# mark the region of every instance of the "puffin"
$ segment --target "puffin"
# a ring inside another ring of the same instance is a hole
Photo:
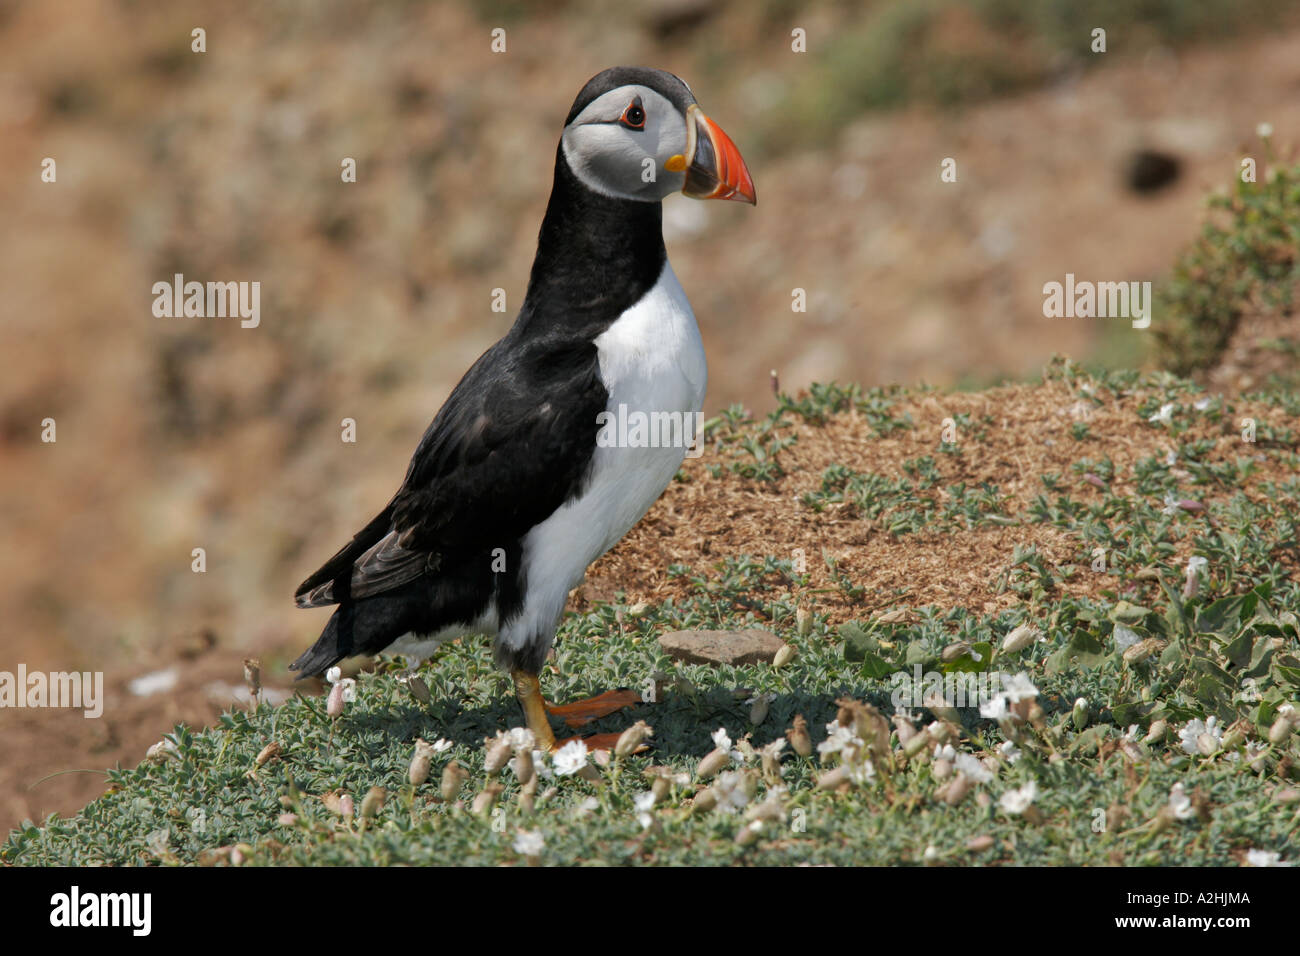
[[[637,430],[610,430],[611,416],[680,416],[677,421],[698,421],[708,373],[701,336],[691,307],[667,257],[662,231],[662,202],[673,195],[757,204],[754,183],[735,143],[701,110],[688,84],[668,71],[616,66],[589,79],[572,104],[557,146],[553,181],[523,302],[511,329],[468,369],[424,432],[395,496],[348,543],[297,587],[298,608],[335,607],[318,640],[289,667],[303,677],[320,675],[347,657],[384,654],[404,656],[412,672],[446,640],[476,633],[492,637],[495,663],[509,673],[528,728],[542,750],[558,748],[548,714],[573,727],[641,701],[634,691],[611,691],[570,705],[549,705],[538,681],[571,591],[583,581],[587,567],[616,544],[661,495],[683,462],[692,436],[677,430],[670,441],[637,440]],[[618,733],[583,738],[589,749],[610,748]]]

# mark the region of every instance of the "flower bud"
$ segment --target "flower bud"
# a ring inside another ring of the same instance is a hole
[[[490,739],[485,741],[487,752],[485,758],[485,771],[490,776],[497,774],[506,766],[512,756],[512,749],[510,741],[503,734],[494,740]]]
[[[653,728],[643,720],[638,720],[621,734],[614,750],[615,756],[621,758],[634,754],[653,733]]]
[[[504,788],[500,783],[494,781],[487,784],[485,788],[474,799],[471,806],[471,811],[478,816],[490,814]]]
[[[942,798],[949,806],[955,806],[963,800],[972,788],[973,782],[964,773],[960,773],[947,785],[942,794]]]
[[[702,759],[697,769],[697,779],[706,780],[712,777],[729,765],[730,757],[728,753],[719,749],[714,749]]]
[[[778,669],[788,664],[796,656],[795,648],[791,645],[787,644],[783,644],[774,657],[772,666]]]
[[[1151,724],[1146,736],[1142,739],[1147,743],[1155,743],[1163,740],[1167,731],[1167,721],[1163,719],[1158,719]]]
[[[1020,625],[1008,633],[1004,639],[1001,648],[1002,653],[1016,653],[1031,645],[1039,635],[1036,629],[1028,625]]]
[[[801,714],[795,716],[792,727],[786,731],[786,737],[793,751],[801,757],[807,757],[811,755],[813,748],[805,718]]]
[[[281,753],[281,746],[278,742],[272,741],[262,748],[256,758],[255,765],[259,768],[263,766],[272,759],[279,757]]]
[[[1222,749],[1229,752],[1238,750],[1245,743],[1246,737],[1246,729],[1243,725],[1243,721],[1238,721],[1231,724],[1224,734],[1221,743]]]
[[[386,801],[387,793],[384,788],[376,786],[370,788],[362,801],[360,810],[363,819],[373,818],[383,807]]]
[[[764,822],[761,820],[754,820],[739,829],[736,835],[735,842],[740,846],[748,846],[757,841],[764,827]]]
[[[1148,638],[1131,646],[1125,650],[1122,656],[1125,663],[1132,665],[1143,662],[1160,647],[1162,642],[1156,638]]]
[[[1279,713],[1269,730],[1268,737],[1270,743],[1276,746],[1280,746],[1284,744],[1293,732],[1296,724],[1292,718],[1285,714]]]
[[[1080,697],[1075,702],[1073,707],[1071,716],[1075,730],[1081,732],[1087,727],[1090,715],[1089,705],[1086,698]]]
[[[810,634],[813,621],[813,617],[811,612],[803,607],[796,610],[796,634],[801,637],[806,637]]]
[[[328,718],[338,718],[344,712],[344,686],[341,681],[332,684],[328,696],[326,709]]]
[[[526,786],[536,778],[532,747],[520,747],[516,750],[511,766],[521,785]]]
[[[718,801],[717,795],[711,787],[702,791],[695,796],[692,805],[692,812],[703,813],[709,812],[716,807]]]
[[[941,652],[940,658],[943,663],[950,663],[970,654],[972,647],[971,643],[964,641],[959,641],[945,647]]]
[[[470,776],[469,772],[458,764],[457,760],[452,760],[444,768],[441,779],[441,794],[443,801],[449,803],[454,802],[464,784]]]
[[[418,787],[427,781],[431,767],[431,762],[434,752],[433,746],[422,739],[417,738],[415,746],[415,752],[408,769],[408,780],[412,786]]]

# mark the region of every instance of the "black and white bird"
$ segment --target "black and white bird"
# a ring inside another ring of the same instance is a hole
[[[707,374],[702,340],[690,305],[667,259],[661,226],[662,201],[677,191],[693,198],[756,201],[752,180],[735,144],[703,113],[686,83],[664,70],[618,67],[597,74],[580,91],[567,118],[556,154],[554,180],[523,305],[510,331],[472,365],[425,432],[396,496],[345,547],[300,585],[295,596],[299,608],[338,605],[321,636],[290,668],[317,675],[349,656],[388,652],[418,663],[448,638],[477,633],[493,635],[496,662],[511,673],[528,725],[541,747],[556,746],[547,714],[600,716],[628,702],[608,695],[564,708],[546,707],[537,682],[571,589],[580,583],[588,566],[617,543],[659,497],[683,462],[688,443],[597,441],[607,415],[668,413],[693,419],[702,408]]]

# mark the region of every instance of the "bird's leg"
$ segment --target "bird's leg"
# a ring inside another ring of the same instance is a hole
[[[538,749],[552,752],[560,747],[549,724],[548,711],[564,718],[571,727],[578,727],[590,721],[641,701],[640,695],[633,691],[610,691],[593,698],[568,705],[554,706],[546,704],[541,692],[538,676],[521,670],[512,670],[511,675],[515,686],[516,694],[524,713],[528,728],[532,731]],[[589,750],[611,750],[621,734],[611,733],[582,738]]]
[[[514,669],[511,673],[513,679],[517,698],[524,713],[527,725],[534,735],[537,748],[544,751],[553,751],[556,747],[556,740],[550,726],[537,675]]]

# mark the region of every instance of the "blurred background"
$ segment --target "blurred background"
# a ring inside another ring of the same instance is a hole
[[[287,662],[316,637],[328,613],[295,611],[293,589],[389,499],[426,424],[470,362],[506,331],[522,299],[564,115],[585,80],[611,64],[653,65],[678,73],[743,151],[761,198],[757,208],[676,199],[664,204],[668,252],[698,316],[710,362],[709,414],[738,401],[760,413],[772,407],[771,369],[787,392],[825,380],[974,387],[1033,376],[1055,352],[1109,366],[1151,363],[1150,339],[1123,320],[1044,319],[1042,284],[1065,278],[1163,281],[1202,226],[1207,194],[1233,184],[1243,155],[1261,155],[1258,123],[1290,143],[1300,122],[1300,9],[1267,0],[878,0],[874,2],[695,0],[441,3],[284,0],[229,4],[119,0],[34,0],[0,7],[0,670],[106,670],[106,716],[0,710],[0,827],[80,805],[104,788],[93,768],[134,761],[178,719],[203,724],[240,695],[240,658],[260,654],[268,686],[288,689]],[[261,326],[244,330],[237,319],[155,318],[151,286],[180,272],[188,279],[261,282]],[[357,420],[357,443],[340,442],[341,419]],[[343,158],[357,160],[357,183],[340,182]],[[42,419],[56,419],[57,443],[40,442]],[[940,182],[940,162],[956,159],[957,182]],[[1107,53],[1091,52],[1093,28],[1105,27]],[[206,30],[206,53],[190,52],[194,27]],[[43,158],[57,161],[57,182],[41,182]],[[509,311],[492,312],[492,289],[505,289]],[[205,548],[207,572],[191,571],[191,550]],[[793,289],[806,289],[807,312],[791,312]],[[505,29],[506,53],[492,53],[492,29]],[[794,29],[806,31],[806,53],[791,50]]]

